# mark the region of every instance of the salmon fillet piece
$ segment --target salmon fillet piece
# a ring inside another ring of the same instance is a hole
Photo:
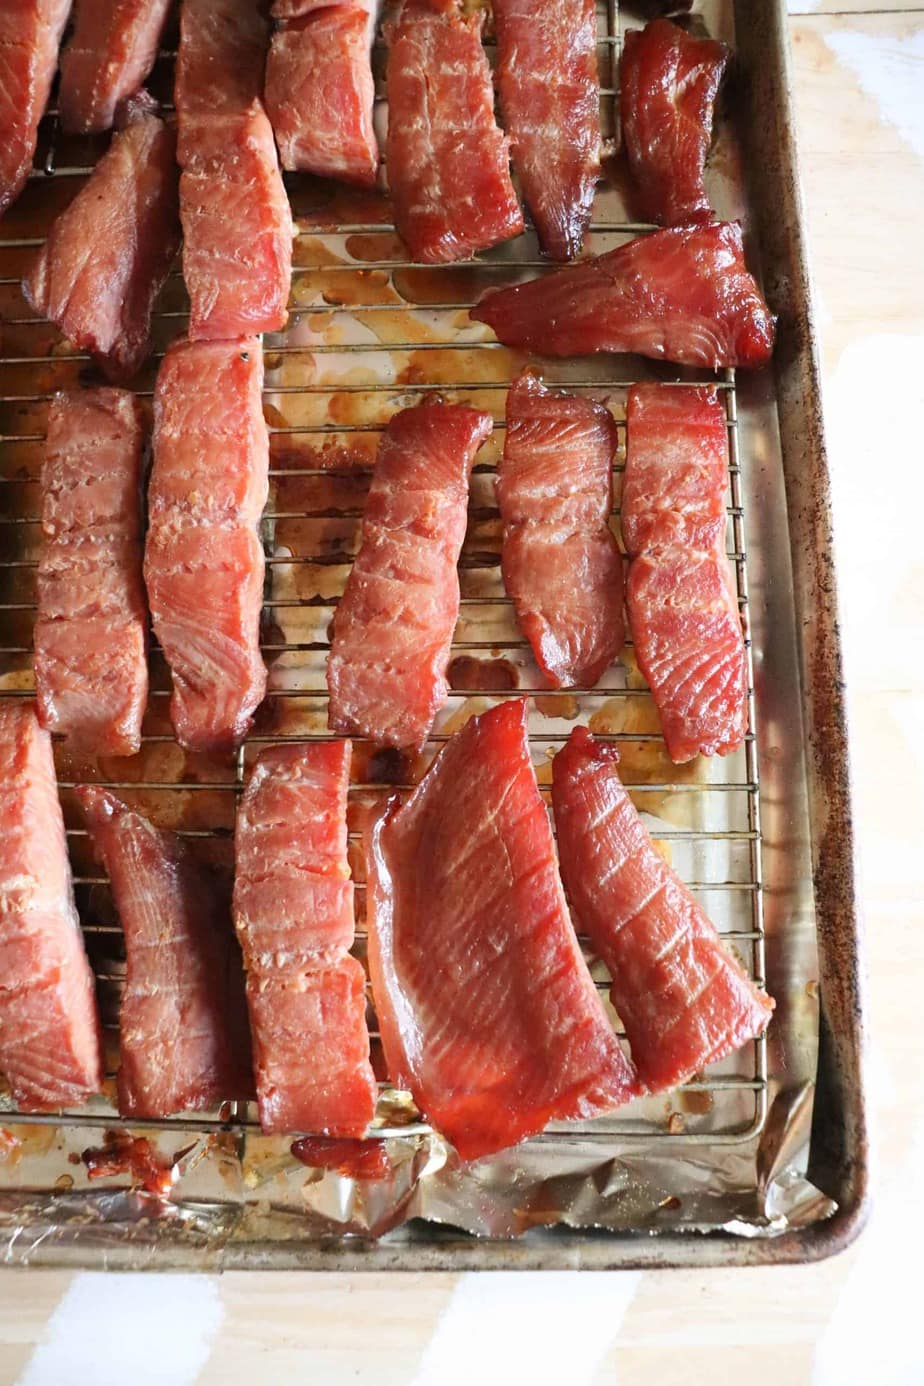
[[[194,859],[185,843],[174,833],[154,827],[149,820],[100,786],[82,785],[75,790],[99,857],[108,872],[125,939],[126,975],[120,1010],[119,1112],[126,1117],[155,1118],[214,1107],[225,1100],[247,1099],[254,1092],[241,958],[230,917],[228,893],[217,878]]]
[[[132,96],[141,88],[153,66],[171,0],[76,0],[73,33],[61,56],[61,76],[58,99],[62,128],[69,133],[99,132],[112,128],[119,102]]]
[[[633,386],[628,399],[627,449],[622,506],[623,535],[630,560],[625,599],[637,658],[658,708],[668,752],[675,762],[685,762],[700,754],[727,754],[743,743],[748,723],[748,668],[734,577],[725,549],[728,434],[724,407],[715,389],[657,386]]]
[[[379,164],[379,150],[373,125],[374,85],[371,56],[378,7],[374,0],[350,0],[346,3],[331,3],[327,0],[277,0],[272,11],[278,23],[271,42],[266,70],[265,101],[284,168],[374,187]]]
[[[71,0],[5,0],[0,9],[0,217],[21,193],[31,170],[37,142],[38,127],[46,107],[57,65],[58,47],[71,9]]]
[[[229,754],[246,734],[266,687],[266,670],[260,654],[259,631],[265,564],[257,527],[268,493],[269,439],[262,412],[263,354],[259,338],[226,342],[174,341],[164,358],[157,379],[154,403],[154,461],[148,495],[149,519],[144,571],[154,628],[174,678],[171,716],[178,740],[190,750]]]
[[[613,501],[612,464],[619,436],[610,410],[592,400],[546,390],[540,381],[527,373],[514,382],[508,393],[506,410],[507,432],[497,480],[497,495],[503,524],[502,569],[505,587],[514,604],[519,623],[547,680],[555,687],[593,687],[621,649],[624,640],[622,558],[609,524]]]
[[[460,260],[522,232],[524,223],[510,177],[507,139],[496,125],[490,69],[481,42],[483,11],[464,18],[458,0],[405,0],[396,21],[386,28],[388,101],[387,168],[397,229],[415,260],[434,263]]]
[[[612,974],[611,999],[624,1026],[641,1082],[653,1093],[673,1088],[758,1035],[767,1025],[775,1003],[753,983],[724,946],[714,926],[654,846],[619,778],[617,746],[596,741],[585,727],[577,727],[553,762],[553,801],[563,879],[580,929],[586,932]]]
[[[462,406],[431,401],[402,411],[390,420],[382,436],[363,520],[361,545],[336,612],[327,671],[330,729],[368,737],[383,745],[420,748],[428,736],[433,718],[448,696],[447,669],[460,600],[457,564],[466,529],[469,476],[476,452],[492,430],[491,416]]]
[[[544,253],[556,260],[569,260],[580,252],[591,213],[600,166],[601,139],[596,48],[596,0],[492,0],[497,37],[496,79],[504,127],[510,139],[513,162]]]
[[[610,1025],[573,933],[558,872],[550,825],[529,756],[525,701],[512,699],[471,720],[446,744],[421,784],[402,806],[394,800],[366,837],[369,962],[380,1029],[392,1082],[411,1091],[419,1108],[466,1161],[479,1158],[520,1142],[555,1120],[586,1119],[614,1110],[638,1092],[634,1073]]]
[[[351,752],[349,741],[275,747],[260,752],[238,811],[235,840],[236,874],[233,912],[247,967],[247,991],[254,1041],[258,1102],[264,1132],[308,1132],[343,1137],[362,1137],[374,1116],[378,1090],[370,1063],[363,967],[347,953],[354,939],[353,889],[347,857],[347,797]]]
[[[175,93],[178,120],[178,158],[180,166],[180,212],[183,230],[183,273],[190,300],[189,336],[191,340],[224,340],[281,329],[285,325],[291,273],[293,225],[271,126],[261,99],[269,32],[261,7],[248,0],[183,0]]]
[[[74,903],[63,818],[59,803],[50,735],[40,727],[32,704],[8,701],[0,705],[0,935],[0,1067],[10,1084],[14,1104],[26,1113],[79,1105],[103,1086],[100,1032],[93,975],[88,964]]]
[[[582,355],[601,351],[627,352],[693,366],[758,368],[769,363],[773,348],[775,321],[745,265],[740,224],[727,222],[706,226],[668,228],[633,240],[605,254],[512,287],[491,291],[470,311],[471,318],[489,325],[503,344],[552,356]]]
[[[146,431],[142,409],[131,393],[114,389],[85,390],[56,395],[50,408],[42,475],[44,548],[38,570],[38,610],[34,640],[34,670],[39,720],[47,730],[64,735],[73,748],[95,755],[130,756],[140,750],[142,721],[148,694],[146,601],[142,579],[142,484]]]
[[[683,225],[712,220],[713,214],[704,183],[704,169],[711,138],[716,97],[731,53],[722,43],[693,36],[666,19],[655,19],[642,30],[630,30],[625,34],[620,64],[620,113],[623,142],[638,191],[642,216],[663,225]]]
[[[23,293],[35,311],[55,323],[65,337],[77,347],[91,352],[108,378],[119,383],[135,375],[151,351],[151,317],[154,301],[167,275],[180,243],[174,130],[152,113],[148,98],[130,104],[127,125],[117,136],[71,204],[59,215],[23,283]]]

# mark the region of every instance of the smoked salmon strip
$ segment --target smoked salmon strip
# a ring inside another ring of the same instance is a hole
[[[525,701],[512,699],[471,720],[446,745],[420,785],[402,806],[395,799],[366,836],[369,969],[390,1080],[411,1091],[420,1110],[468,1161],[519,1143],[555,1120],[586,1119],[612,1111],[638,1092],[634,1073],[612,1030],[572,929],[559,877],[550,825],[529,756]]]
[[[369,186],[375,185],[380,156],[373,124],[374,84],[370,57],[378,10],[375,0],[276,0],[272,13],[277,22],[266,66],[265,101],[284,168]]]
[[[641,215],[664,226],[712,221],[713,214],[704,183],[704,169],[711,138],[716,98],[730,54],[726,46],[713,40],[694,37],[666,19],[655,19],[642,30],[629,30],[625,35],[620,64],[620,113],[623,142],[638,191]]]
[[[178,157],[180,165],[180,212],[183,230],[183,273],[190,300],[189,336],[191,340],[220,340],[279,330],[286,324],[294,227],[270,123],[261,99],[269,31],[260,7],[251,0],[184,0],[181,10],[181,35],[177,61],[175,95],[178,118]]]
[[[65,736],[73,749],[100,756],[129,756],[141,749],[141,725],[147,699],[147,611],[142,576],[142,483],[146,430],[141,406],[129,392],[113,389],[85,390],[56,395],[50,407],[42,475],[44,547],[37,574],[38,610],[34,638],[34,669],[38,714],[43,727]]]
[[[100,1035],[93,976],[87,959],[74,902],[63,818],[59,803],[50,735],[40,727],[32,704],[7,700],[0,705],[0,869],[0,1067],[11,1087],[13,1101],[20,1110],[35,1112],[77,1105],[101,1089],[103,1078]]]
[[[498,472],[497,495],[503,524],[502,569],[505,587],[514,604],[519,623],[547,680],[555,687],[592,687],[617,655],[624,641],[622,561],[609,521],[613,502],[612,465],[618,441],[616,423],[606,407],[591,400],[546,390],[538,379],[528,374],[520,377],[508,392],[506,414],[507,428],[503,456]]]
[[[461,260],[522,232],[524,222],[509,173],[508,141],[496,125],[491,74],[481,40],[484,12],[463,16],[459,0],[405,0],[397,19],[385,28],[388,43],[387,78],[388,108],[387,169],[397,229],[414,260],[433,263]]]
[[[748,722],[748,681],[747,662],[734,578],[725,548],[728,433],[724,407],[715,389],[646,385],[629,391],[627,415],[627,449],[622,504],[622,528],[630,563],[626,591],[627,610],[639,667],[648,681],[660,716],[668,752],[675,762],[686,762],[698,754],[728,754],[743,742]]]
[[[510,139],[513,162],[543,251],[554,260],[569,260],[580,252],[591,213],[600,167],[601,138],[596,50],[596,9],[594,0],[493,0],[498,59],[495,73],[504,128]]]
[[[243,739],[266,688],[266,670],[258,647],[265,563],[257,528],[268,493],[268,434],[262,411],[263,353],[259,338],[247,338],[231,342],[173,342],[160,367],[154,397],[154,461],[148,495],[149,520],[144,569],[154,629],[174,678],[171,716],[178,740],[190,750],[229,754]]]
[[[71,9],[71,0],[6,0],[0,7],[0,217],[4,214],[23,189],[31,171],[37,142],[38,127],[45,110],[57,66],[59,44]]]
[[[376,1112],[377,1086],[370,1063],[363,967],[347,954],[354,937],[353,890],[347,858],[347,797],[351,752],[348,740],[333,743],[276,746],[260,752],[238,810],[235,841],[236,873],[233,910],[247,970],[247,993],[253,1032],[259,1113],[264,1132],[307,1132],[343,1137],[362,1137]]]
[[[214,1107],[225,1100],[247,1099],[253,1091],[242,963],[230,916],[228,894],[222,883],[192,856],[187,845],[174,833],[156,828],[148,819],[99,786],[82,785],[75,790],[98,856],[108,873],[125,940],[126,974],[120,1009],[120,1064],[118,1076],[118,1107],[124,1117],[156,1118]]]
[[[512,287],[489,291],[471,311],[471,318],[489,325],[503,344],[551,356],[581,355],[602,351],[631,353],[693,366],[758,368],[768,363],[773,349],[775,321],[745,265],[740,224],[727,222],[703,227],[668,228],[633,240],[605,254]]]
[[[23,284],[23,293],[35,311],[52,321],[73,345],[91,352],[108,378],[119,383],[135,375],[151,351],[151,317],[154,301],[168,273],[180,242],[174,130],[155,115],[156,105],[145,95],[127,104],[127,122],[69,206],[57,217]]]
[[[462,406],[430,401],[394,415],[383,432],[364,515],[360,548],[335,615],[328,674],[330,728],[338,733],[362,735],[387,746],[420,748],[426,740],[435,715],[449,694],[446,672],[460,601],[457,563],[466,531],[469,476],[476,452],[493,428],[490,415]]]
[[[654,846],[619,777],[617,746],[596,741],[585,727],[577,727],[553,762],[553,802],[562,875],[577,922],[611,972],[611,1000],[624,1026],[640,1080],[651,1093],[673,1088],[758,1035],[766,1027],[775,1003],[759,990],[724,946],[714,926]]]
[[[112,128],[119,103],[139,90],[150,72],[156,58],[161,35],[170,6],[170,0],[76,0],[73,33],[61,57],[61,76],[58,99],[62,128],[69,133],[100,132]]]

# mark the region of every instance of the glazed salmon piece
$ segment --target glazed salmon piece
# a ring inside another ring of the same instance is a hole
[[[253,1084],[240,951],[232,927],[227,888],[193,857],[188,846],[173,832],[156,828],[148,819],[99,786],[82,785],[76,790],[97,854],[108,872],[125,939],[126,974],[120,1009],[119,1112],[126,1117],[156,1118],[214,1107],[225,1101],[251,1097]]]
[[[145,95],[128,104],[125,124],[69,206],[58,216],[23,283],[23,293],[35,311],[50,319],[77,348],[90,351],[108,378],[119,383],[135,375],[151,351],[151,316],[155,299],[166,278],[180,243],[174,130],[154,114],[155,106]]]
[[[471,311],[471,318],[489,325],[503,344],[551,356],[583,355],[601,351],[632,353],[693,366],[756,368],[768,364],[773,350],[775,321],[745,265],[741,227],[735,222],[707,226],[668,228],[633,240],[605,254],[512,287],[489,291]]]
[[[377,1087],[370,1063],[363,967],[347,954],[354,937],[353,890],[347,858],[347,797],[351,751],[349,741],[268,747],[257,759],[238,811],[235,840],[236,874],[233,912],[245,959],[261,1124],[265,1132],[307,1132],[343,1137],[362,1137],[375,1114]]]
[[[374,85],[371,56],[378,7],[374,0],[350,0],[336,4],[325,0],[276,0],[272,13],[277,22],[268,57],[264,98],[284,168],[369,186],[375,185],[380,154],[373,125]]]
[[[643,385],[630,389],[627,412],[627,445],[621,524],[630,561],[625,598],[639,667],[649,683],[660,716],[668,752],[675,762],[686,762],[698,754],[727,754],[743,743],[748,721],[748,681],[747,660],[734,577],[725,549],[728,434],[725,409],[716,389]]]
[[[85,390],[56,395],[50,407],[42,474],[44,547],[37,574],[38,608],[34,639],[34,666],[38,715],[44,728],[65,736],[73,748],[95,755],[133,755],[140,749],[142,721],[148,694],[146,601],[142,579],[142,483],[146,430],[141,406],[129,392],[113,389]]]
[[[38,127],[46,107],[57,65],[58,48],[71,8],[71,0],[5,0],[0,9],[0,217],[21,193],[31,170],[37,142]]]
[[[611,1000],[624,1026],[641,1082],[653,1093],[673,1088],[758,1035],[769,1021],[774,1001],[756,987],[722,942],[714,926],[654,846],[619,777],[617,746],[598,742],[585,727],[577,727],[553,762],[553,801],[562,875],[576,919],[611,972]]]
[[[504,128],[511,141],[512,157],[543,251],[554,260],[569,260],[580,252],[591,213],[600,167],[601,138],[596,50],[596,9],[594,0],[492,0],[497,39],[496,78]]]
[[[498,472],[497,493],[503,525],[502,568],[505,587],[514,604],[519,623],[547,680],[555,687],[593,687],[621,649],[624,638],[622,560],[609,524],[613,501],[612,465],[618,439],[615,421],[606,406],[581,397],[546,390],[534,376],[523,375],[512,386],[507,395],[505,448]]]
[[[50,735],[40,727],[32,704],[6,699],[0,706],[0,874],[0,1068],[10,1085],[14,1104],[27,1113],[79,1105],[101,1089],[103,1080],[100,1033],[93,976],[86,955],[74,902],[63,817],[59,803]]]
[[[387,169],[397,228],[413,259],[433,263],[467,259],[478,251],[520,234],[524,223],[510,177],[508,143],[496,123],[490,70],[481,41],[483,11],[464,16],[458,0],[405,0],[397,19],[388,28],[387,92],[388,100]]]
[[[263,352],[258,337],[228,342],[173,342],[160,367],[154,397],[154,461],[148,495],[149,520],[144,571],[154,628],[173,676],[171,716],[179,742],[191,750],[229,753],[243,740],[266,687],[266,671],[258,645],[265,562],[257,527],[268,493],[269,440],[262,410]]]
[[[61,56],[61,76],[58,99],[62,128],[69,133],[99,132],[112,128],[119,103],[132,96],[141,88],[153,66],[171,0],[76,0],[72,35]]]
[[[421,784],[403,805],[394,801],[366,837],[368,947],[374,998],[390,1076],[397,1086],[410,1089],[419,1108],[467,1161],[516,1145],[554,1120],[586,1119],[612,1111],[638,1092],[635,1076],[610,1025],[572,929],[559,877],[550,825],[530,760],[524,700],[509,700],[472,719],[446,744]]]

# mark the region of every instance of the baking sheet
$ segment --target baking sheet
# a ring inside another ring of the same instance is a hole
[[[8,1258],[145,1264],[467,1264],[475,1247],[488,1265],[598,1262],[596,1241],[566,1239],[566,1228],[655,1233],[664,1243],[692,1230],[761,1241],[831,1218],[837,1204],[806,1177],[818,1058],[819,966],[790,542],[776,394],[769,376],[719,380],[729,404],[733,457],[728,545],[741,579],[754,663],[755,742],[724,760],[673,768],[656,737],[658,723],[628,651],[591,695],[531,695],[530,729],[540,782],[548,783],[549,756],[579,718],[620,739],[625,775],[653,831],[746,964],[765,973],[778,1007],[766,1045],[752,1045],[680,1093],[639,1103],[607,1120],[549,1133],[519,1149],[466,1170],[416,1116],[406,1097],[384,1090],[379,1119],[390,1169],[384,1178],[357,1180],[301,1165],[284,1140],[259,1136],[252,1112],[227,1109],[144,1132],[165,1161],[176,1156],[175,1181],[168,1201],[134,1187],[130,1173],[90,1184],[82,1153],[105,1145],[117,1123],[109,1102],[60,1123],[5,1121],[0,1146],[0,1225]],[[324,671],[327,626],[355,544],[378,427],[428,388],[488,409],[502,422],[505,386],[527,358],[495,345],[464,309],[483,287],[538,271],[532,235],[482,256],[483,264],[435,270],[409,266],[390,228],[387,202],[304,180],[290,186],[299,223],[290,329],[266,341],[273,478],[265,535],[271,563],[264,636],[273,692],[243,759],[269,738],[325,734]],[[452,669],[456,693],[436,723],[437,739],[498,697],[540,687],[537,672],[503,601],[490,471],[504,436],[499,428],[479,458],[462,569],[463,606]],[[166,715],[166,674],[156,657],[145,748],[133,761],[85,765],[58,758],[64,786],[86,776],[116,782],[158,821],[194,834],[200,850],[228,862],[235,796],[245,768],[186,756],[174,745]],[[93,376],[48,326],[34,323],[12,282],[3,285],[2,435],[5,519],[37,515],[37,476],[47,392]],[[14,281],[55,207],[71,194],[94,147],[57,140],[50,128],[38,159],[54,151],[57,175],[34,181],[0,228],[1,275]],[[117,920],[64,787],[81,911],[108,1015],[114,1018],[121,964]],[[537,362],[548,381],[593,393],[623,419],[627,383],[640,378],[693,380],[694,373],[610,356],[571,362]],[[4,570],[3,692],[28,688],[28,645],[31,568]],[[350,827],[357,833],[366,806],[391,785],[416,781],[429,758],[382,757],[360,747],[355,762]],[[744,191],[739,144],[725,121],[709,174],[718,213],[746,217],[753,263],[761,252]],[[605,250],[633,233],[616,169],[597,199],[589,248]],[[156,329],[160,349],[183,327],[184,293],[177,277],[164,290]],[[35,525],[9,525],[14,563],[34,563],[38,539]],[[601,79],[611,87],[613,19],[616,6],[600,5]],[[698,7],[711,32],[734,39],[731,6],[719,3]],[[169,91],[170,58],[163,59],[154,79]],[[461,1242],[440,1225],[491,1240]],[[150,392],[153,367],[138,389]]]

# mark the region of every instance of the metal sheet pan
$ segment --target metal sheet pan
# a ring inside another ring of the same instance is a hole
[[[722,215],[746,215],[751,250],[780,323],[774,379],[722,377],[731,441],[729,545],[753,654],[752,722],[745,750],[686,779],[661,756],[629,655],[596,692],[568,703],[545,696],[498,587],[490,444],[477,469],[466,554],[455,695],[437,727],[432,751],[467,710],[513,691],[532,692],[531,733],[540,767],[580,716],[624,742],[638,804],[736,948],[781,1003],[769,1039],[665,1102],[530,1144],[513,1181],[502,1161],[492,1167],[495,1216],[478,1221],[470,1182],[438,1177],[386,1237],[344,1236],[343,1186],[315,1188],[312,1220],[303,1218],[294,1184],[274,1194],[278,1151],[264,1149],[246,1109],[172,1121],[153,1134],[170,1151],[199,1142],[176,1194],[183,1216],[159,1220],[122,1187],[83,1200],[72,1158],[118,1123],[107,1106],[25,1126],[0,1109],[0,1124],[21,1135],[20,1157],[0,1170],[0,1224],[10,1262],[145,1267],[515,1268],[736,1264],[809,1259],[842,1247],[863,1223],[867,1174],[862,1078],[862,1016],[847,743],[832,561],[826,463],[790,97],[783,0],[700,5],[712,31],[734,39],[738,57],[734,125],[744,137],[744,157],[732,139],[716,152],[712,191]],[[163,821],[175,822],[221,856],[247,761],[261,740],[325,733],[323,664],[327,621],[353,547],[368,463],[382,419],[430,386],[490,409],[502,424],[505,384],[522,363],[467,326],[464,307],[485,284],[541,268],[530,235],[463,269],[425,272],[404,262],[378,203],[365,208],[339,194],[301,204],[292,321],[286,335],[267,341],[274,486],[265,527],[271,567],[265,647],[272,669],[272,711],[233,767],[202,766],[176,756],[165,714],[163,669],[140,762],[130,769],[58,763],[63,795],[78,775],[119,781]],[[57,141],[53,118],[44,127],[38,162],[52,176],[0,225],[5,333],[0,379],[6,537],[2,644],[4,696],[28,688],[29,567],[34,561],[35,471],[48,392],[82,378],[86,363],[17,306],[16,281],[32,245],[86,160]],[[68,817],[82,918],[110,1014],[119,984],[118,930],[75,816]],[[626,357],[546,364],[546,377],[606,398],[618,419],[632,378],[674,376]],[[426,1139],[397,1096],[385,1090],[379,1130],[418,1178],[411,1142]],[[602,250],[635,233],[615,181],[596,204],[590,246]],[[600,5],[604,105],[612,112],[620,18],[615,0]],[[175,279],[165,289],[156,326],[160,349],[182,327],[182,287]],[[775,1220],[767,1210],[797,1166],[808,1196],[798,1218]],[[558,1203],[542,1217],[503,1198],[528,1170],[544,1201],[553,1187]],[[354,805],[380,791],[380,768],[366,760],[355,776]],[[414,778],[421,767],[390,766],[386,779]],[[484,667],[501,671],[502,686],[485,688]],[[159,77],[169,90],[169,57]]]

